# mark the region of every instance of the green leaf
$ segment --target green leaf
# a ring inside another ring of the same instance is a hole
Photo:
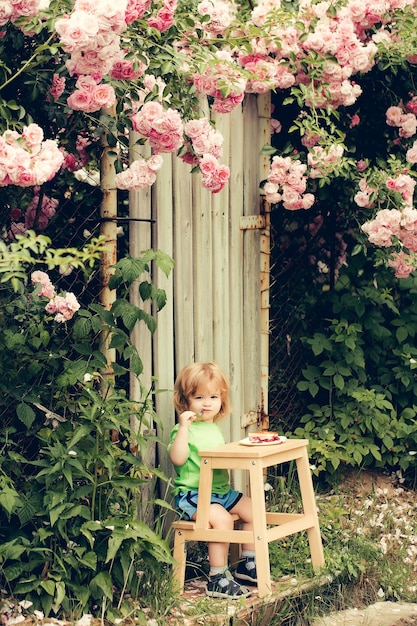
[[[90,588],[92,592],[94,597],[98,599],[102,595],[106,596],[111,601],[113,597],[113,585],[111,577],[108,572],[100,572],[91,580],[90,584]],[[101,590],[102,594],[97,593],[97,589]]]
[[[156,303],[158,311],[160,311],[166,304],[167,300],[166,291],[162,289],[157,289],[154,295],[154,299]]]
[[[408,331],[406,326],[401,326],[397,328],[396,333],[396,337],[397,341],[401,344],[407,339],[408,335]]]
[[[17,405],[16,410],[17,415],[21,422],[29,429],[33,423],[35,419],[35,413],[29,405],[25,403],[21,403]]]
[[[120,533],[113,533],[108,542],[108,549],[106,557],[105,563],[107,563],[113,559],[116,555],[119,549],[126,537],[121,536]]]
[[[71,489],[73,488],[73,484],[72,473],[71,469],[66,465],[64,465],[63,470],[63,474],[67,481]]]
[[[313,352],[316,357],[321,354],[325,351],[331,351],[331,344],[329,340],[325,336],[321,334],[316,334],[311,342],[311,347]]]
[[[0,491],[0,504],[5,510],[9,515],[21,504],[21,500],[16,490],[6,484]]]
[[[49,579],[50,580],[43,580],[40,584],[41,587],[45,590],[47,594],[53,597],[55,594],[55,583],[53,580]]]
[[[129,305],[124,308],[122,315],[122,319],[124,324],[130,333],[132,331],[136,323],[139,318],[138,309],[137,307],[131,304],[127,303]]]
[[[119,330],[112,333],[111,340],[109,346],[111,348],[116,348],[122,349],[125,345],[128,340],[128,338],[126,334],[122,331],[119,331]]]
[[[363,457],[363,456],[356,447],[353,452],[353,457],[357,464],[360,465],[362,461]]]
[[[58,606],[60,606],[66,595],[65,583],[62,581],[57,581],[55,585],[56,590],[54,600],[54,604]]]
[[[92,328],[91,319],[83,317],[77,317],[73,327],[73,335],[75,339],[82,339],[86,337],[90,334]]]
[[[80,504],[75,504],[73,505],[68,505],[65,510],[61,513],[61,518],[64,519],[78,518],[79,517],[89,520],[91,517],[90,510],[88,506]]]
[[[52,527],[61,516],[63,512],[67,509],[68,504],[66,503],[62,503],[56,507],[52,508],[50,508],[49,512],[49,516],[51,524]]]
[[[81,563],[90,569],[94,571],[96,570],[97,564],[97,555],[94,551],[89,551],[80,559],[80,563]]]
[[[6,568],[2,569],[2,574],[7,582],[11,582],[19,578],[22,573],[25,569],[25,566],[23,562],[18,563],[14,563]]]
[[[143,373],[143,363],[139,355],[136,353],[137,354],[133,354],[130,358],[130,368],[132,372],[138,376]]]
[[[387,434],[382,438],[382,439],[384,446],[389,450],[394,447],[394,443],[391,437]]]
[[[132,284],[143,272],[147,270],[147,263],[141,258],[134,258],[127,256],[119,261],[116,265],[117,270],[119,270],[124,280],[130,284]]]
[[[139,286],[139,293],[143,301],[145,301],[152,298],[153,294],[153,288],[152,284],[148,281],[142,281]]]
[[[128,371],[128,369],[127,368],[120,365],[116,362],[114,363],[113,364],[113,370],[115,375],[117,376],[121,376],[125,375]]]
[[[310,381],[320,378],[321,372],[319,368],[314,366],[309,366],[306,368],[301,370],[306,379]]]
[[[27,545],[20,543],[18,543],[20,538],[16,538],[12,540],[1,544],[0,547],[0,560],[15,560],[19,558],[27,549]]]
[[[266,145],[262,147],[261,152],[262,155],[273,155],[277,154],[277,149],[274,147],[270,145]]]
[[[69,451],[81,440],[90,435],[91,430],[91,426],[89,424],[85,424],[80,426],[76,426],[73,436],[67,445],[67,450]]]
[[[315,383],[314,382],[310,382],[309,387],[309,391],[312,397],[315,397],[317,394],[319,390],[319,386]]]

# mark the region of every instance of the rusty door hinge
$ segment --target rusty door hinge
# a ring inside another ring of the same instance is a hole
[[[266,227],[266,222],[265,215],[249,215],[245,216],[241,216],[240,221],[240,229],[243,230],[258,229],[262,229]]]

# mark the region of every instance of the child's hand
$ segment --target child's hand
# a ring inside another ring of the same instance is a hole
[[[196,420],[198,416],[197,415],[197,414],[191,411],[185,411],[179,415],[179,424],[180,426],[184,426],[188,428],[191,426],[192,422]]]

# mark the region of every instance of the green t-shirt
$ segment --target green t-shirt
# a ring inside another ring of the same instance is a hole
[[[174,466],[177,475],[174,481],[174,495],[192,490],[198,490],[199,485],[200,467],[201,458],[198,451],[221,446],[225,443],[223,435],[220,429],[216,423],[208,423],[196,420],[190,426],[188,435],[189,455],[185,463],[180,466]],[[213,481],[212,492],[216,494],[226,494],[230,488],[230,482],[228,470],[218,469],[213,471]],[[170,441],[168,445],[168,452],[179,427],[178,423],[173,429],[170,436]]]

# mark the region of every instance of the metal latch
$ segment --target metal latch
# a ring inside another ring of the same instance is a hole
[[[265,414],[263,406],[259,406],[257,411],[250,411],[246,413],[241,416],[241,427],[245,428],[255,423],[258,429],[259,430],[268,430],[269,426],[269,416]]]

